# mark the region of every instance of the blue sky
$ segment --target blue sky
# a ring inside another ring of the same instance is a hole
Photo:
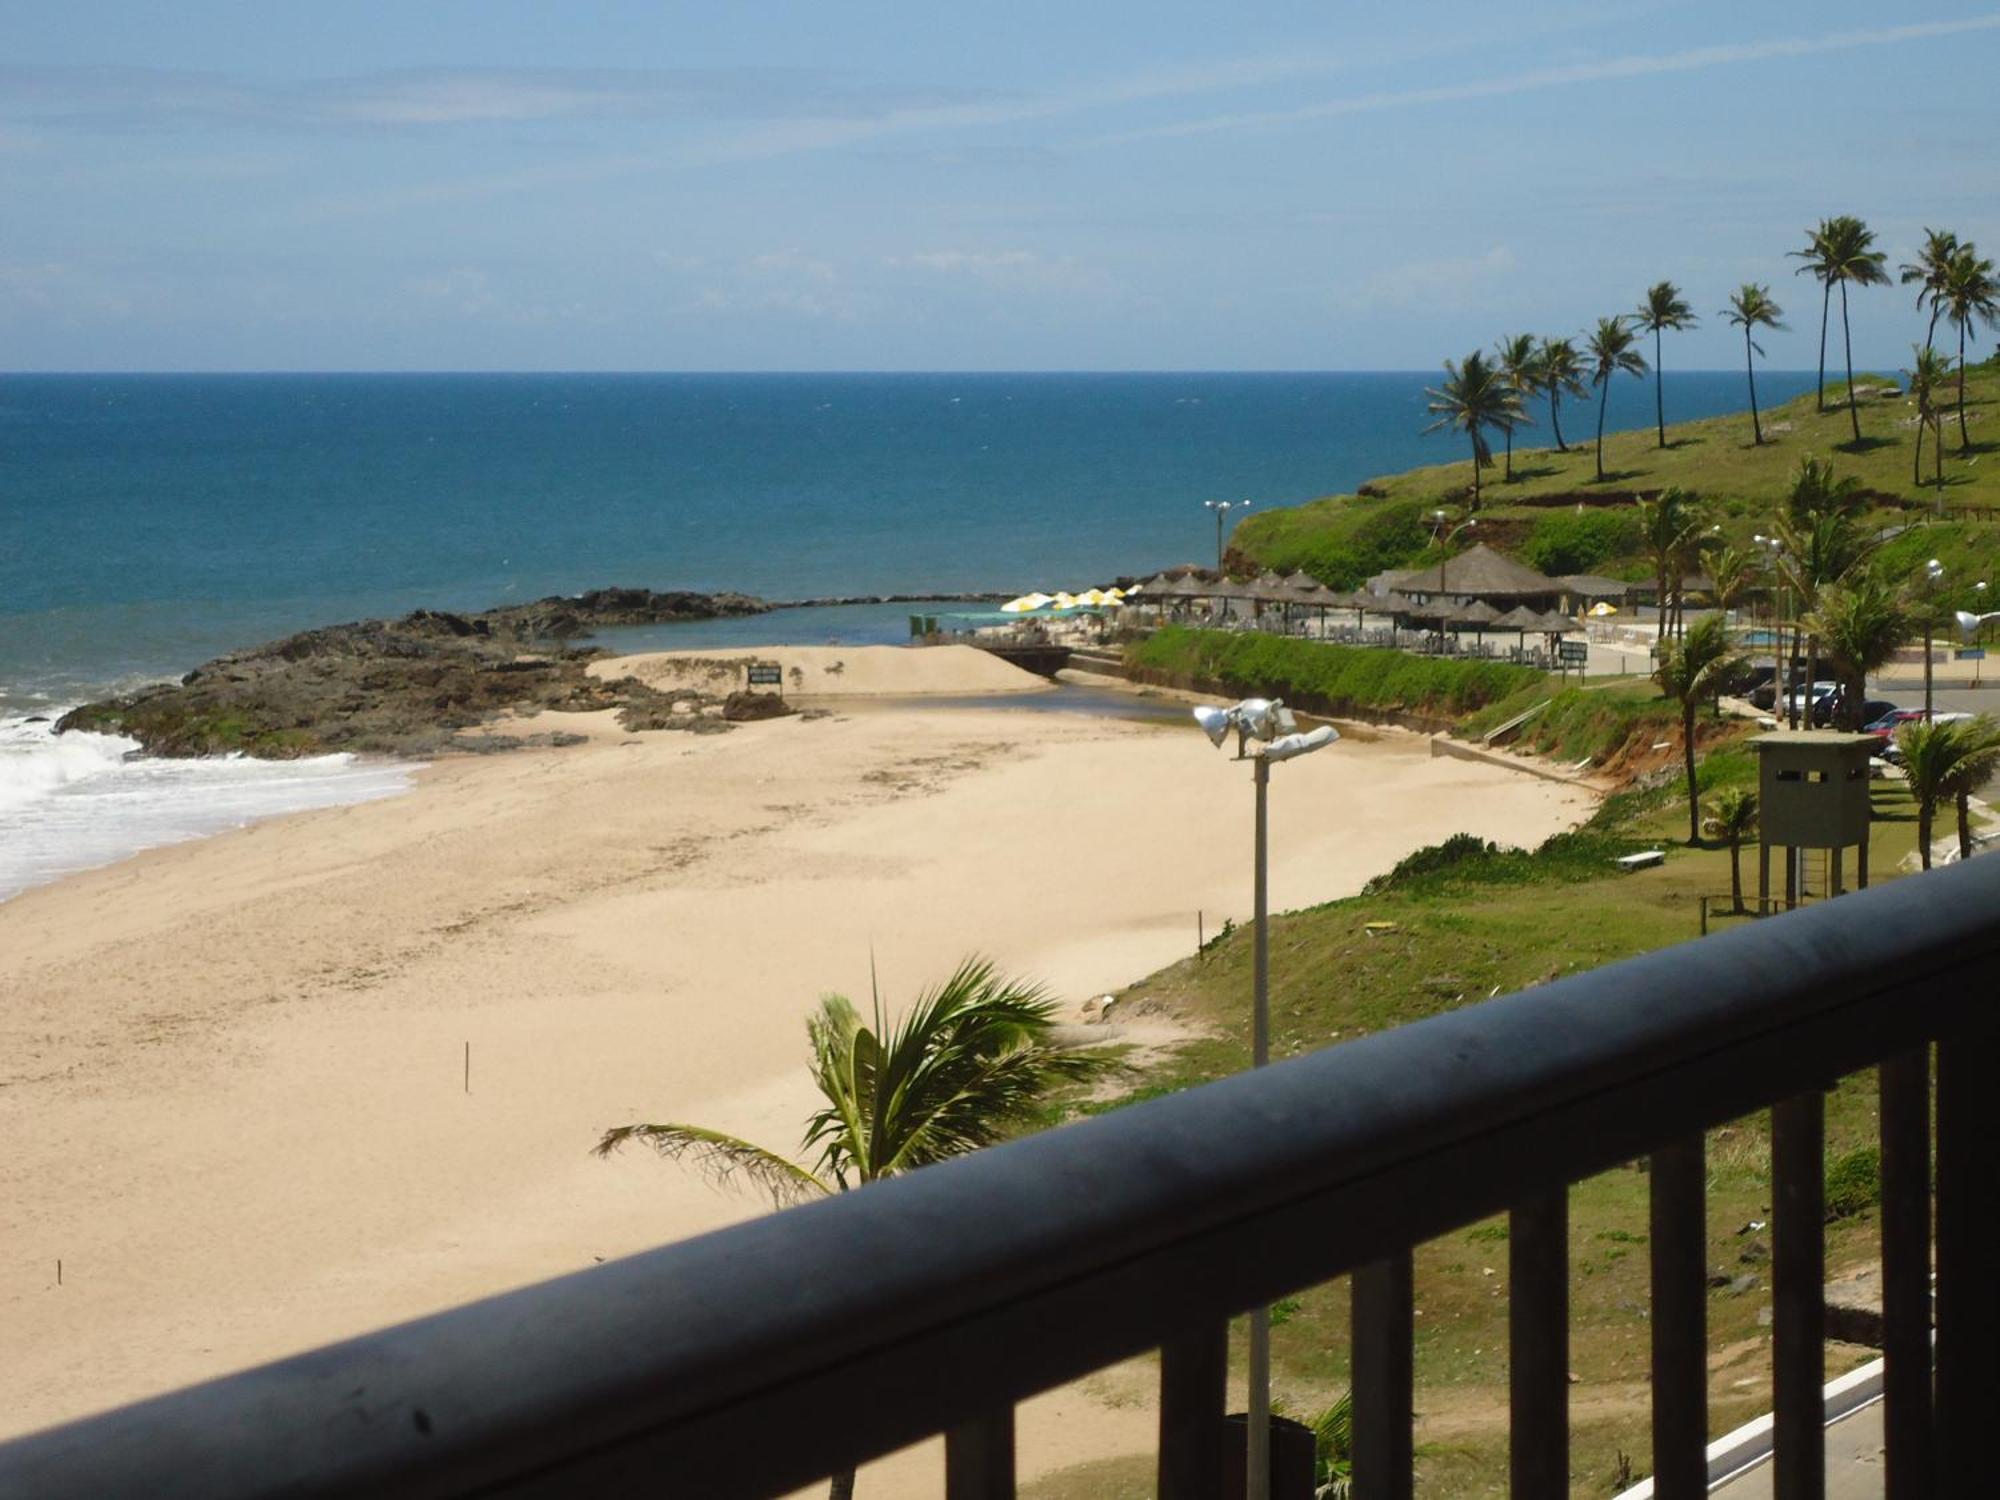
[[[1341,0],[1226,7],[1127,3],[677,5],[444,0],[333,5],[0,0],[0,367],[16,369],[1423,369],[1512,331],[1568,332],[1633,305],[1650,281],[1675,279],[1705,320],[1669,345],[1669,368],[1732,367],[1742,345],[1713,313],[1743,280],[1772,283],[1792,329],[1764,340],[1774,366],[1812,367],[1818,300],[1784,255],[1822,215],[1864,216],[1895,263],[1912,255],[1926,225],[1950,226],[2000,256],[2000,9],[1921,3],[1442,3],[1384,6]],[[1899,368],[1922,325],[1901,289],[1857,296],[1856,362]]]

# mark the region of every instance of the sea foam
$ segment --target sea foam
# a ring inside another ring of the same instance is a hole
[[[74,872],[102,866],[150,848],[221,832],[279,814],[373,800],[408,790],[413,766],[340,754],[289,761],[264,761],[238,756],[197,759],[166,759],[143,756],[136,741],[116,736],[80,733],[54,735],[52,720],[0,719],[0,900]]]

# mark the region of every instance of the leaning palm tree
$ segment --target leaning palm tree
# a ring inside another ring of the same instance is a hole
[[[1580,400],[1587,394],[1582,363],[1573,340],[1543,338],[1537,357],[1539,387],[1548,396],[1552,428],[1560,453],[1569,452],[1560,430],[1559,413],[1561,399],[1566,395]]]
[[[1743,329],[1746,347],[1746,365],[1753,422],[1753,445],[1762,445],[1761,426],[1755,389],[1754,358],[1765,353],[1753,339],[1753,330],[1762,326],[1783,332],[1787,326],[1781,321],[1783,310],[1771,297],[1767,285],[1746,282],[1730,299],[1730,305],[1725,313],[1728,323]]]
[[[732,1135],[685,1123],[633,1124],[607,1129],[593,1151],[603,1157],[634,1141],[671,1160],[685,1160],[716,1181],[743,1179],[766,1192],[778,1207],[855,1188],[985,1147],[1028,1116],[1053,1087],[1087,1078],[1107,1066],[1103,1056],[1053,1039],[1054,1005],[1040,987],[999,976],[989,962],[973,957],[891,1028],[876,995],[872,1030],[845,996],[828,995],[808,1022],[814,1081],[826,1102],[807,1120],[803,1151],[818,1154],[811,1166]],[[832,1500],[852,1496],[854,1475],[852,1469],[832,1476]]]
[[[1665,448],[1663,392],[1662,330],[1682,331],[1694,327],[1698,321],[1690,305],[1671,282],[1663,281],[1649,288],[1633,318],[1637,327],[1652,332],[1655,337],[1655,358],[1653,364],[1656,388],[1656,418],[1658,447]]]
[[[1730,851],[1732,884],[1732,914],[1741,914],[1745,911],[1740,862],[1741,848],[1745,839],[1756,827],[1759,810],[1758,795],[1755,789],[1741,784],[1723,788],[1715,797],[1713,814],[1704,822],[1704,832],[1726,841]]]
[[[1896,734],[1906,785],[1917,806],[1918,852],[1923,870],[1932,868],[1932,840],[1937,807],[1946,797],[1955,795],[1954,785],[1958,764],[1968,748],[1960,727],[1969,721],[1918,720],[1904,725]]]
[[[1951,378],[1953,362],[1949,356],[1933,348],[1913,345],[1913,363],[1904,372],[1910,397],[1917,407],[1916,440],[1913,453],[1913,485],[1921,485],[1921,463],[1924,435],[1927,429],[1934,434],[1934,466],[1940,506],[1943,492],[1942,453],[1942,412],[1940,398]]]
[[[1591,384],[1598,389],[1598,413],[1596,447],[1596,479],[1601,482],[1605,479],[1602,457],[1602,446],[1605,414],[1611,380],[1618,372],[1642,377],[1648,369],[1643,357],[1633,346],[1636,337],[1624,317],[1600,318],[1588,342]]]
[[[1502,375],[1517,394],[1523,407],[1523,414],[1518,419],[1521,424],[1531,425],[1533,420],[1525,415],[1525,404],[1540,392],[1540,365],[1535,338],[1531,335],[1516,335],[1503,338],[1496,346],[1495,357]],[[1504,426],[1505,441],[1504,482],[1512,483],[1511,452],[1514,425]]]
[[[1960,241],[1954,232],[1927,228],[1925,232],[1925,244],[1916,261],[1901,264],[1898,279],[1902,285],[1916,284],[1919,288],[1916,305],[1920,311],[1929,306],[1930,316],[1924,348],[1932,347],[1936,324],[1943,310],[1943,293],[1951,262],[1958,250]]]
[[[1955,802],[1959,859],[1970,859],[1973,853],[1970,820],[1970,799],[2000,772],[2000,727],[1990,715],[1982,714],[1971,720],[1954,722],[1943,727],[1956,731],[1959,753],[1945,779],[1943,790]]]
[[[1703,701],[1717,696],[1730,676],[1742,665],[1742,657],[1732,648],[1722,616],[1713,613],[1698,620],[1679,641],[1662,643],[1658,669],[1654,675],[1666,696],[1679,700],[1682,718],[1684,763],[1690,822],[1689,845],[1699,845],[1701,825],[1695,751],[1697,709]]]
[[[1895,653],[1913,634],[1913,622],[1905,601],[1882,580],[1865,572],[1825,588],[1803,626],[1822,647],[1840,683],[1840,707],[1843,729],[1859,730],[1867,678],[1894,659]]]
[[[1949,265],[1942,295],[1943,310],[1958,330],[1958,423],[1961,434],[1961,454],[1970,450],[1967,426],[1965,390],[1966,341],[1971,324],[1976,320],[1991,328],[2000,325],[2000,281],[1996,281],[1993,262],[1978,256],[1974,245],[1968,242],[1958,248]]]
[[[1479,509],[1482,465],[1490,463],[1490,452],[1483,430],[1492,426],[1509,432],[1525,418],[1520,395],[1501,371],[1487,363],[1483,352],[1476,350],[1466,356],[1461,366],[1445,361],[1446,380],[1439,388],[1427,388],[1428,410],[1438,418],[1423,430],[1427,433],[1449,428],[1467,433],[1473,449],[1471,509]]]
[[[1315,1450],[1314,1473],[1315,1477],[1314,1500],[1351,1500],[1353,1473],[1353,1424],[1351,1392],[1345,1392],[1310,1421]]]

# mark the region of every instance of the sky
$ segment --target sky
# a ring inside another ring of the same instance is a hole
[[[1894,265],[1913,257],[1926,226],[1950,227],[2000,258],[2000,10],[1976,4],[1672,0],[1185,5],[1169,0],[969,4],[467,0],[217,3],[212,0],[0,0],[0,368],[16,370],[1425,370],[1512,332],[1576,333],[1670,278],[1703,318],[1667,343],[1668,368],[1734,368],[1744,347],[1717,312],[1744,281],[1770,284],[1791,326],[1761,339],[1773,368],[1812,368],[1816,357],[1818,290],[1786,256],[1822,216],[1862,216]],[[1856,366],[1900,369],[1923,330],[1907,288],[1857,292],[1852,308]]]

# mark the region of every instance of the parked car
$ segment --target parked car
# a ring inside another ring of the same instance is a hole
[[[1867,699],[1861,704],[1858,718],[1864,728],[1889,715],[1901,711],[1898,705],[1886,700]],[[1832,701],[1826,722],[1832,722],[1844,715],[1843,699],[1837,694]],[[1819,710],[1816,706],[1816,723],[1819,719]]]
[[[1884,736],[1884,745],[1880,753],[1881,758],[1893,764],[1899,762],[1903,756],[1894,734],[1906,723],[1923,721],[1926,717],[1926,712],[1920,709],[1899,711],[1899,715]],[[1971,719],[1973,715],[1965,712],[1933,711],[1929,716],[1933,722],[1945,723]]]

